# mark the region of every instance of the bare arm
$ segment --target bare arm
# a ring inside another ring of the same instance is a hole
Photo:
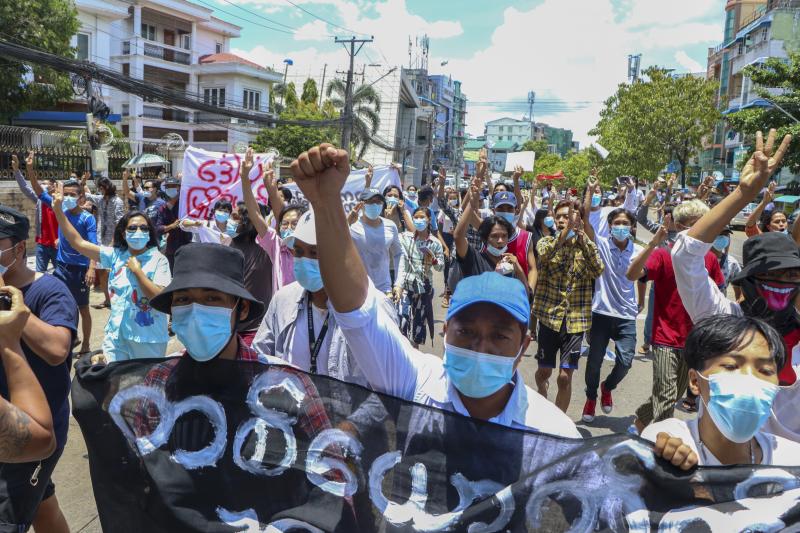
[[[751,213],[746,222],[744,227],[751,227],[756,226],[760,219],[766,207],[772,200],[771,195],[769,189],[764,195],[761,201]],[[769,186],[774,189],[774,182]]]
[[[532,293],[534,291],[538,282],[538,270],[536,262],[536,259],[533,247],[528,250],[527,257],[529,269],[527,278],[528,284]]]
[[[371,188],[373,178],[374,174],[374,168],[370,165],[369,165],[366,172],[365,177],[365,189],[367,189]]]
[[[514,188],[514,192],[517,201],[517,205],[521,205],[523,202],[523,197],[521,188],[520,183],[520,178],[523,172],[522,166],[517,166],[512,176],[513,184]]]
[[[152,299],[162,292],[163,287],[157,285],[151,280],[147,276],[143,271],[139,262],[136,258],[132,256],[128,260],[127,265],[128,269],[134,274],[141,289],[144,294],[148,299]]]
[[[71,246],[77,251],[92,261],[96,262],[100,260],[100,246],[92,243],[84,239],[71,223],[62,210],[63,189],[63,185],[60,181],[57,185],[57,189],[53,197],[53,211],[58,221],[59,228]]]
[[[641,313],[644,307],[645,303],[646,291],[647,283],[640,280],[637,283],[637,292],[638,312]]]
[[[30,151],[26,160],[26,171],[28,175],[28,179],[30,180],[31,186],[37,197],[41,196],[44,191],[39,182],[37,174],[35,170],[34,159],[34,152]]]
[[[586,236],[590,241],[595,242],[596,235],[588,214],[592,211],[591,202],[594,191],[595,182],[590,177],[583,202],[584,211],[587,215],[583,221],[583,229]]]
[[[650,242],[647,245],[632,261],[627,270],[626,275],[627,279],[631,281],[636,281],[642,278],[647,261],[653,252],[667,237],[667,231],[665,226],[661,226],[661,227]]]
[[[261,212],[255,197],[252,191],[251,181],[249,177],[249,174],[253,166],[253,152],[252,148],[248,148],[245,155],[245,158],[240,167],[241,181],[243,196],[249,217],[259,236],[262,237],[266,235],[268,231],[268,225]],[[272,174],[271,164],[268,163],[265,172],[265,176]],[[275,206],[272,206],[274,211]]]
[[[473,216],[473,203],[471,200],[471,196],[475,191],[468,192],[469,199],[465,196],[466,206],[453,232],[454,244],[456,251],[458,257],[462,259],[466,256],[469,244],[466,236],[471,217]]]
[[[123,198],[132,201],[136,201],[136,197],[135,193],[131,191],[129,185],[128,181],[130,172],[126,169],[124,169],[122,175],[122,190]],[[124,203],[127,205],[127,202]]]

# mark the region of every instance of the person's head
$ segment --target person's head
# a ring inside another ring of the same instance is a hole
[[[424,207],[418,207],[414,212],[412,218],[416,232],[423,232],[428,231],[430,225],[431,219],[431,213],[429,209]]]
[[[485,398],[497,392],[510,382],[530,341],[528,326],[530,312],[527,291],[519,280],[492,272],[487,272],[477,276],[466,277],[457,284],[448,309],[444,326],[445,340],[444,366],[449,380],[462,395],[472,398]]]
[[[263,314],[264,304],[251,295],[244,285],[244,256],[239,250],[219,244],[205,243],[190,243],[180,248],[175,256],[172,282],[149,302],[154,309],[172,315],[172,328],[178,339],[187,349],[189,355],[198,362],[210,361],[226,352],[231,358],[235,357],[237,325],[249,316]]]
[[[494,215],[484,218],[479,227],[478,232],[482,242],[487,245],[487,250],[494,251],[500,250],[504,253],[509,240],[514,232],[513,226],[505,219]]]
[[[459,192],[454,189],[449,190],[446,195],[447,201],[449,206],[454,208],[458,207],[460,199]]]
[[[505,191],[495,192],[493,199],[493,206],[495,215],[505,219],[513,226],[516,222],[515,218],[517,205],[516,196],[512,193]]]
[[[113,246],[118,249],[123,250],[129,249],[138,252],[148,248],[158,246],[158,237],[155,229],[151,221],[147,215],[138,211],[129,211],[120,219],[115,227],[113,239]]]
[[[568,229],[572,223],[576,214],[580,213],[582,209],[578,202],[574,200],[561,200],[556,205],[554,215],[554,219],[556,230],[560,232]],[[573,220],[569,219],[570,206],[572,206],[573,212]]]
[[[535,212],[533,226],[540,231],[546,231],[552,229],[555,225],[554,218],[548,209],[540,209]]]
[[[150,200],[154,200],[158,197],[158,193],[160,189],[160,183],[156,180],[149,179],[144,181],[143,187],[144,193]]]
[[[41,178],[40,183],[48,193],[49,194],[53,195],[52,194],[55,190],[55,180],[52,178]]]
[[[385,209],[387,204],[382,193],[377,189],[371,188],[363,191],[359,196],[359,200],[364,203],[363,213],[366,218],[373,221],[377,220]]]
[[[230,217],[226,224],[226,233],[231,236],[234,241],[241,244],[254,242],[258,235],[255,225],[252,222],[252,218],[244,202],[239,202]],[[266,217],[266,207],[262,204],[258,204],[262,217]]]
[[[66,212],[76,213],[80,211],[85,201],[85,196],[79,181],[74,180],[69,180],[63,183],[63,194],[62,209]]]
[[[215,202],[211,215],[215,221],[221,224],[226,224],[231,217],[233,211],[233,207],[230,201],[226,199],[222,199]]]
[[[280,191],[283,197],[285,203],[289,203],[292,202],[293,198],[293,194],[291,190],[287,187],[281,187]]]
[[[294,232],[303,213],[306,213],[306,208],[299,204],[290,204],[285,206],[277,218],[278,230],[281,237],[286,243],[286,239],[290,238]],[[294,246],[287,242],[287,246],[291,248]]]
[[[623,208],[616,208],[609,213],[607,217],[607,221],[612,238],[616,241],[621,243],[626,241],[630,238],[632,230],[635,225],[635,219],[634,215]]]
[[[730,246],[732,230],[729,226],[722,230],[712,243],[712,250],[715,254],[719,255],[726,254]]]
[[[181,183],[179,179],[175,177],[167,177],[163,182],[163,187],[165,194],[170,200],[178,198],[180,191],[180,187]]]
[[[421,207],[428,207],[432,204],[434,197],[434,191],[430,186],[426,186],[418,191],[418,205]]]
[[[314,212],[308,209],[299,219],[293,234],[293,240],[294,272],[296,280],[305,290],[315,293],[323,290],[323,283],[319,266]]]
[[[30,222],[26,215],[12,208],[0,205],[0,276],[4,275],[9,272],[25,266],[26,248],[26,241],[28,237],[30,229]]]
[[[98,182],[98,190],[103,196],[108,197],[112,197],[116,196],[117,192],[116,187],[110,179],[106,177],[102,177]]]
[[[703,216],[711,209],[705,203],[700,200],[689,200],[674,207],[672,211],[672,221],[674,227],[668,229],[673,229],[680,232],[690,228]]]
[[[782,337],[775,329],[763,321],[752,317],[722,314],[712,316],[698,322],[686,339],[684,357],[689,368],[689,390],[701,398],[704,407],[702,416],[709,415],[724,437],[734,442],[747,442],[766,421],[770,414],[773,400],[778,390],[778,373],[785,361],[785,350]]]
[[[760,219],[760,228],[762,232],[786,232],[788,227],[788,221],[785,213],[776,209],[768,210],[763,212]]]
[[[496,193],[501,192],[508,192],[508,187],[503,182],[499,182],[494,185],[494,186],[492,190],[493,197]]]

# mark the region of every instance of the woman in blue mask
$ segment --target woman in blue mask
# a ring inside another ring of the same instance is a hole
[[[545,208],[541,208],[535,212],[533,223],[525,229],[532,235],[531,246],[534,252],[535,257],[538,259],[538,252],[536,249],[537,243],[544,237],[554,236],[555,230],[555,221],[551,211]]]
[[[711,251],[718,259],[721,271],[725,280],[723,286],[719,286],[724,293],[728,289],[731,279],[737,276],[742,270],[741,265],[737,259],[729,253],[732,231],[731,227],[726,227],[714,240],[712,244]],[[742,289],[740,285],[733,285],[734,296],[734,300],[739,302],[742,298]]]
[[[433,337],[433,311],[432,307],[433,291],[433,270],[442,271],[445,260],[441,243],[431,235],[430,228],[431,213],[429,209],[420,207],[415,210],[413,215],[414,231],[405,232],[399,237],[402,254],[393,291],[393,298],[396,303],[401,303],[401,329],[415,347],[426,342],[426,327]]]
[[[684,355],[689,367],[689,388],[699,396],[699,417],[688,421],[673,418],[652,424],[645,429],[641,436],[655,443],[655,453],[685,471],[695,466],[747,464],[793,466],[800,465],[800,444],[782,437],[763,432],[762,427],[770,416],[774,399],[779,390],[778,371],[784,364],[785,350],[781,336],[774,328],[757,318],[729,315],[717,315],[700,320],[686,339]]]
[[[153,309],[150,302],[171,280],[170,268],[166,257],[159,252],[157,235],[151,220],[143,213],[132,210],[122,217],[115,228],[113,246],[99,246],[85,240],[72,225],[61,209],[63,196],[60,190],[54,194],[54,210],[64,237],[75,250],[109,270],[110,314],[106,327],[102,350],[104,358],[109,362],[141,358],[164,357],[169,338],[167,316]]]
[[[238,226],[240,222],[238,212],[234,213],[232,203],[227,200],[218,200],[209,214],[209,220],[199,220],[185,219],[181,220],[180,226],[183,230],[194,234],[193,242],[208,242],[229,245],[232,239],[236,234]]]

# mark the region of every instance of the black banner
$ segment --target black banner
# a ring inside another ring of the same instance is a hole
[[[496,531],[777,531],[800,522],[800,468],[762,467],[701,468],[686,473],[655,459],[648,442],[625,435],[573,440],[498,426],[400,400],[322,376],[313,376],[282,366],[223,361],[200,364],[187,358],[167,360],[140,360],[93,367],[81,360],[72,391],[73,413],[81,427],[88,449],[93,488],[103,529],[108,532],[361,531],[465,531],[472,533]]]

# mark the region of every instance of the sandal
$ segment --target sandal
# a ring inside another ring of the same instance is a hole
[[[95,309],[101,309],[110,308],[110,302],[104,302],[101,304],[93,304],[91,307]]]
[[[642,345],[638,350],[639,353],[642,354],[646,354],[650,352],[651,348],[651,346],[649,345]]]
[[[442,297],[442,301],[441,306],[444,308],[449,308],[450,304],[450,297],[449,295],[445,295],[443,296]]]

